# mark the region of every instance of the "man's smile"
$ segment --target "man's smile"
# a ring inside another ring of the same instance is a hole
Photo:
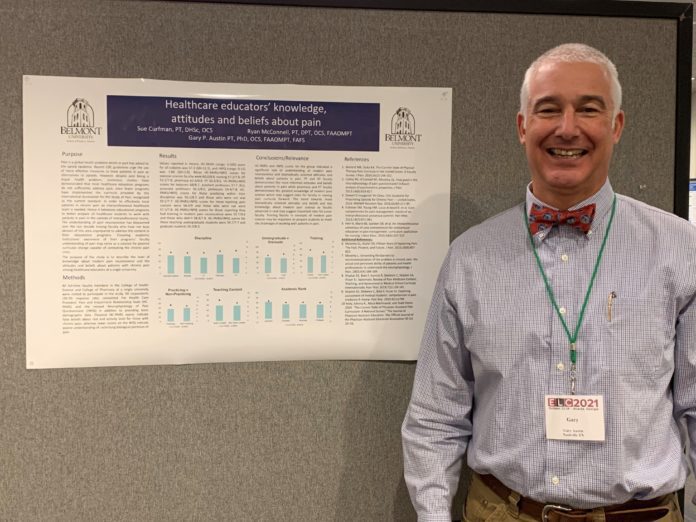
[[[589,152],[585,149],[579,149],[581,148],[574,149],[548,148],[547,151],[551,156],[571,159],[580,158]]]

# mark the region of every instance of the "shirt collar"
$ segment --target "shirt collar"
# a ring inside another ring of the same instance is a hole
[[[593,203],[596,205],[595,215],[592,224],[592,228],[585,236],[588,240],[592,238],[593,231],[598,224],[602,223],[609,212],[611,208],[614,196],[614,192],[608,178],[598,192],[573,206],[567,210],[574,210]],[[535,203],[540,205],[549,207],[558,210],[537,198],[531,191],[531,182],[527,185],[526,194],[526,207],[527,211]],[[538,240],[542,240],[548,235],[544,231],[540,231],[533,237]]]

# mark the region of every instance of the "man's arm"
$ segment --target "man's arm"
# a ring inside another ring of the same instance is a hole
[[[456,299],[447,288],[450,272],[451,250],[440,272],[427,320],[416,370],[411,400],[402,426],[405,478],[413,504],[418,514],[418,522],[451,522],[451,503],[456,490],[462,465],[462,458],[472,432],[471,417],[473,390],[473,376],[468,352],[464,346],[461,323],[457,308]]]
[[[674,412],[677,420],[685,419],[688,434],[690,441],[690,459],[692,468],[696,473],[696,295],[679,314],[676,330],[675,353],[675,366],[673,391],[674,395]],[[691,501],[696,505],[696,495]]]

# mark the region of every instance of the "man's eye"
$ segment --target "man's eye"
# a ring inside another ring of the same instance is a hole
[[[537,113],[545,115],[554,114],[558,112],[558,109],[554,107],[541,107],[537,109]]]
[[[578,112],[587,113],[596,113],[600,112],[598,108],[594,107],[581,107],[578,111]]]

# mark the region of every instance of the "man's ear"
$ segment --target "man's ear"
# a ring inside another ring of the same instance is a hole
[[[613,124],[612,133],[613,131],[614,144],[617,144],[619,141],[624,127],[625,121],[625,116],[624,111],[620,110],[617,114],[614,120]]]
[[[524,116],[521,112],[517,114],[517,125],[518,137],[521,144],[525,144],[525,138],[526,134],[525,125],[525,120]]]

